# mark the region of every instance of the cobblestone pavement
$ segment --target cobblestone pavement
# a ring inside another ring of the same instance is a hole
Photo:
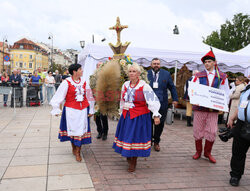
[[[76,191],[111,190],[183,190],[191,191],[202,190],[208,191],[227,190],[240,190],[245,191],[250,190],[250,151],[248,154],[245,173],[238,188],[231,187],[228,182],[229,178],[231,150],[232,139],[228,143],[224,143],[217,139],[212,153],[217,160],[216,164],[209,163],[206,159],[202,158],[196,161],[191,159],[194,152],[194,141],[192,135],[192,128],[185,127],[185,121],[176,120],[172,126],[166,126],[162,135],[161,148],[160,153],[152,150],[150,158],[139,158],[136,173],[127,173],[127,161],[118,154],[113,151],[112,147],[117,121],[109,121],[110,129],[107,141],[96,140],[96,127],[93,121],[91,121],[93,142],[91,145],[87,145],[82,148],[84,159],[81,163],[76,162],[71,152],[71,147],[69,142],[60,143],[57,138],[58,129],[60,118],[51,117],[49,113],[51,108],[45,105],[40,107],[29,107],[17,108],[15,117],[13,114],[13,109],[8,107],[4,109],[1,104],[0,109],[0,191],[19,191],[72,190]]]
[[[95,190],[84,159],[81,163],[76,162],[71,151],[71,147],[69,142],[60,143],[57,138],[60,118],[52,117],[49,112],[51,108],[49,106],[16,108],[16,116],[13,115],[13,109],[8,107],[4,109],[1,104],[0,109],[0,191],[35,191],[58,190],[91,191]]]
[[[94,139],[94,140],[90,147],[83,149],[84,157],[92,179],[94,186],[96,190],[170,190],[201,191],[217,191],[241,190],[243,191],[250,190],[250,152],[248,152],[245,174],[240,183],[240,187],[236,188],[229,185],[229,177],[232,140],[226,143],[222,142],[217,137],[212,153],[217,160],[217,164],[213,164],[203,157],[197,161],[192,159],[192,156],[195,152],[194,141],[192,134],[192,128],[184,126],[187,124],[183,121],[176,119],[174,124],[171,127],[166,125],[162,136],[162,140],[160,144],[161,148],[160,152],[153,151],[152,149],[150,158],[139,158],[135,173],[127,173],[127,163],[126,159],[113,151],[112,147],[117,121],[110,121],[110,129],[108,139],[109,140],[105,141]],[[94,138],[96,134],[93,133]]]

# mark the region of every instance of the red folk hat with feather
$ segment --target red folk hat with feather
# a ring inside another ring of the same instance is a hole
[[[214,61],[216,60],[215,57],[215,56],[212,50],[210,50],[206,55],[201,58],[201,60],[204,64],[205,60],[207,60],[209,59]]]

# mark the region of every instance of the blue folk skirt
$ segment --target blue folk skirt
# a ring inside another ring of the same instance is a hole
[[[71,141],[74,145],[79,147],[84,144],[90,144],[91,142],[91,138],[90,121],[88,117],[87,121],[88,119],[88,128],[87,133],[86,133],[82,136],[68,136],[67,131],[66,111],[65,107],[64,107],[61,118],[60,127],[60,129],[58,137],[59,138],[61,142],[67,141]],[[89,109],[88,107],[87,113],[89,113]],[[85,120],[87,119],[83,119],[81,120]]]
[[[118,153],[125,157],[146,157],[150,156],[151,146],[151,117],[150,113],[144,114],[132,119],[130,119],[130,114],[128,111],[125,118],[122,114],[121,116],[117,126],[117,128],[113,145],[114,150]]]

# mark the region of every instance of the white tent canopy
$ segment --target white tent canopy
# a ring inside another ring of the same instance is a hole
[[[250,43],[249,45],[235,52],[233,52],[237,55],[241,55],[250,56]]]
[[[181,68],[186,62],[186,66],[191,70],[197,69],[201,71],[204,67],[201,61],[201,57],[205,55],[210,49],[210,47],[202,42],[202,51],[192,50],[188,51],[176,50],[166,50],[158,49],[138,48],[130,46],[126,49],[126,54],[131,56],[130,57],[137,63],[146,67],[150,65],[151,61],[154,57],[158,57],[161,61],[161,65],[169,68],[175,67],[177,61],[177,68]],[[108,58],[113,56],[113,52],[109,46],[103,46],[92,44],[88,44],[83,50],[78,57],[79,64],[85,65],[84,68],[84,75],[88,76],[92,74],[96,67],[97,62],[102,61],[108,60]],[[213,49],[219,67],[222,72],[226,72],[228,71],[236,73],[236,72],[240,72],[244,73],[246,69],[250,66],[250,56],[239,55],[214,48]],[[89,74],[85,74],[86,72]]]
[[[249,45],[233,53],[236,55],[245,56],[248,58],[248,63],[250,63],[250,43]],[[244,74],[246,77],[250,76],[250,64],[248,64],[247,68],[244,73]]]

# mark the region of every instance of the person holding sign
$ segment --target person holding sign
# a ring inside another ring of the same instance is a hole
[[[193,127],[193,135],[195,139],[196,152],[192,159],[198,160],[201,156],[202,150],[202,139],[205,138],[204,156],[209,159],[210,162],[217,163],[215,159],[211,154],[212,149],[216,136],[217,130],[218,112],[219,111],[197,105],[193,105],[194,116]],[[219,71],[215,57],[215,56],[211,49],[205,56],[204,55],[201,59],[205,67],[205,70],[196,74],[192,81],[192,82],[224,90],[227,96],[229,93],[229,89],[227,75]]]

